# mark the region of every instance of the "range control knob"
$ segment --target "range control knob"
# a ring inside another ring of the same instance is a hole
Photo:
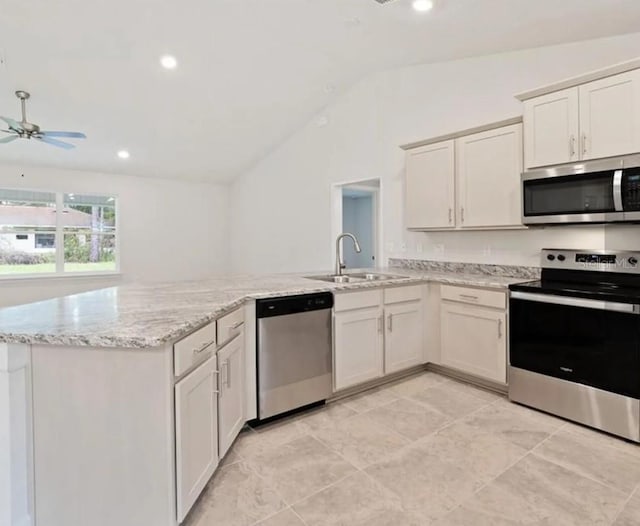
[[[628,259],[628,263],[632,266],[636,266],[638,263],[638,259],[635,257],[629,257]]]
[[[566,257],[562,254],[561,254],[557,256],[558,261],[562,261],[561,262],[565,261]]]
[[[555,259],[555,255],[551,254],[547,255],[547,260],[552,261],[556,260]]]

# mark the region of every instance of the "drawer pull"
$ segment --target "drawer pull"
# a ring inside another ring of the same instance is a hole
[[[244,323],[244,321],[240,321],[231,326],[231,330],[236,330],[240,328]]]
[[[213,342],[208,342],[204,344],[201,347],[193,349],[193,353],[197,355],[205,351]]]
[[[463,294],[458,295],[462,298],[476,301],[480,300],[478,296]]]

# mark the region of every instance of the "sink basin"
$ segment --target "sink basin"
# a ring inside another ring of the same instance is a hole
[[[323,276],[308,276],[304,278],[309,279],[316,280],[334,283],[348,283],[356,281],[360,281],[363,279],[357,279],[352,276],[344,275],[327,275]]]
[[[410,279],[405,276],[392,275],[388,274],[366,273],[356,273],[354,274],[349,274],[349,276],[358,279],[369,281],[375,281],[395,279]]]
[[[409,279],[408,277],[395,275],[371,273],[352,273],[354,274],[342,275],[331,275],[311,276],[307,276],[306,279],[316,280],[334,283],[346,283],[366,281],[380,281],[394,279]]]

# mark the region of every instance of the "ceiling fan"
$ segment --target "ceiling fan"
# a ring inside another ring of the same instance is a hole
[[[21,100],[22,120],[18,121],[7,117],[0,116],[0,120],[4,121],[8,125],[9,129],[0,131],[10,134],[8,137],[0,138],[0,144],[11,142],[20,138],[27,139],[35,139],[52,145],[60,148],[69,149],[75,148],[74,144],[69,143],[57,140],[56,138],[69,138],[86,139],[85,133],[62,131],[42,131],[38,125],[28,122],[26,116],[26,100],[30,98],[30,93],[20,90],[14,93]]]

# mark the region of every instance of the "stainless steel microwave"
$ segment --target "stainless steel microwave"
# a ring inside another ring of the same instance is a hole
[[[629,156],[577,163],[529,171],[522,174],[523,224],[530,225],[588,223],[625,222],[640,222],[640,155]]]

